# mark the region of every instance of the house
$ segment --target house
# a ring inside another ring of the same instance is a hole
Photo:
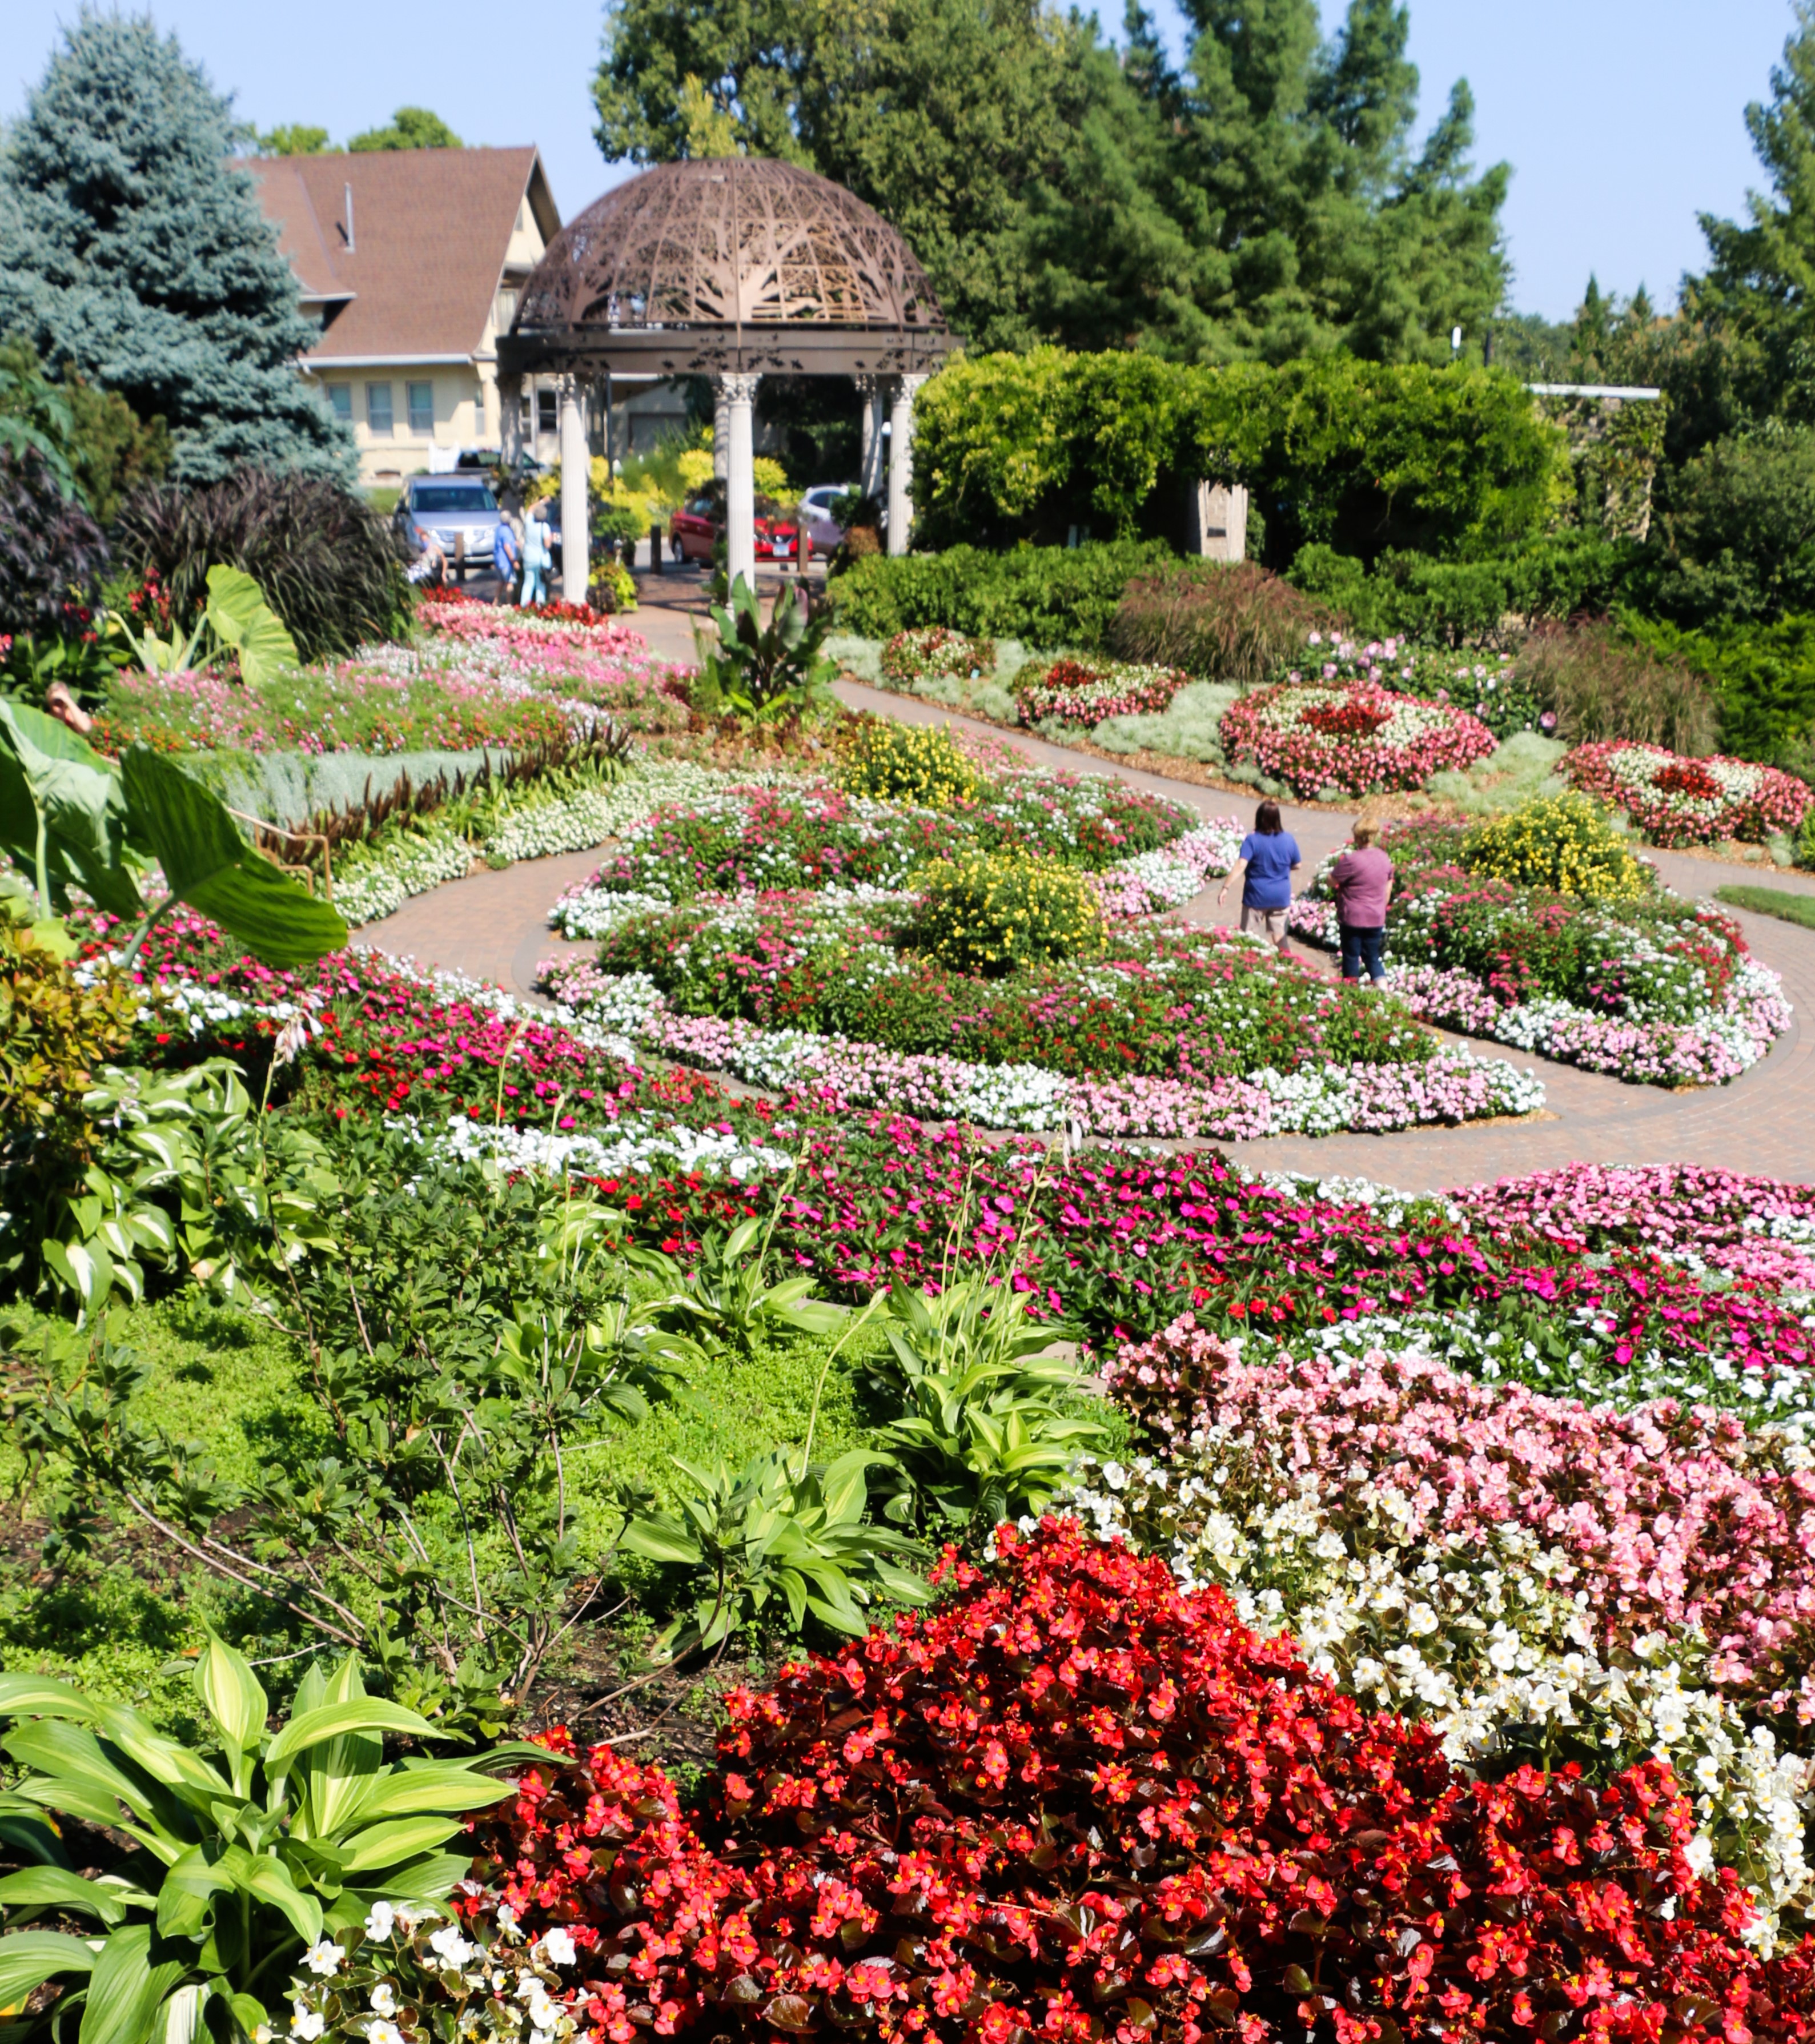
[[[320,320],[321,337],[300,365],[355,432],[363,483],[384,487],[425,469],[452,467],[459,449],[502,445],[495,342],[514,316],[518,289],[561,223],[537,150],[529,148],[402,151],[252,159],[247,166],[298,279],[304,311]],[[558,457],[556,397],[552,379],[525,379],[522,396],[525,449],[549,462]]]

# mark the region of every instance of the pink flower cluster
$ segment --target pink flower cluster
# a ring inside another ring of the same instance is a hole
[[[1815,1469],[1787,1438],[1767,1428],[1749,1431],[1736,1414],[1663,1400],[1624,1412],[1535,1393],[1515,1382],[1487,1385],[1430,1362],[1371,1351],[1359,1365],[1290,1359],[1245,1366],[1186,1314],[1147,1344],[1125,1347],[1106,1371],[1118,1397],[1135,1408],[1175,1406],[1182,1393],[1192,1425],[1289,1443],[1291,1466],[1326,1497],[1355,1496],[1432,1539],[1521,1524],[1569,1557],[1590,1619],[1611,1646],[1649,1632],[1700,1627],[1711,1648],[1710,1682],[1745,1704],[1815,1719],[1815,1684],[1807,1642],[1815,1623]]]
[[[1252,764],[1302,796],[1316,797],[1327,788],[1357,797],[1379,790],[1421,789],[1435,772],[1465,767],[1495,751],[1494,734],[1478,718],[1459,709],[1392,692],[1370,679],[1345,680],[1339,676],[1325,682],[1290,682],[1255,691],[1234,703],[1219,721],[1220,739],[1230,760]]]
[[[1815,1291],[1815,1188],[1676,1162],[1642,1168],[1580,1164],[1462,1189],[1450,1195],[1459,1204],[1488,1222],[1517,1224],[1567,1249],[1598,1251],[1617,1244],[1647,1247],[1679,1258],[1687,1254],[1751,1281]]]
[[[1652,744],[1620,739],[1583,744],[1565,755],[1559,770],[1573,786],[1624,811],[1659,844],[1667,846],[1725,840],[1760,842],[1775,832],[1794,833],[1815,799],[1815,793],[1800,778],[1775,768],[1720,755],[1692,759]]]

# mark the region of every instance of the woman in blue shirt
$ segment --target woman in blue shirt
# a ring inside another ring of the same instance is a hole
[[[1286,948],[1288,910],[1292,899],[1290,874],[1300,864],[1300,851],[1294,838],[1284,831],[1278,803],[1269,798],[1258,805],[1254,830],[1243,841],[1236,867],[1225,881],[1217,900],[1221,906],[1238,870],[1244,876],[1240,929],[1244,932],[1269,938],[1283,955]]]

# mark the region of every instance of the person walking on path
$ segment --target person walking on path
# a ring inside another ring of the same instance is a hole
[[[523,548],[523,582],[521,601],[523,608],[544,604],[548,601],[547,574],[552,564],[552,553],[545,505],[538,503],[529,517],[525,534]]]
[[[1259,804],[1253,831],[1242,842],[1236,867],[1225,879],[1217,898],[1221,907],[1238,871],[1242,874],[1243,886],[1240,928],[1244,932],[1270,939],[1283,955],[1286,951],[1288,912],[1292,897],[1290,875],[1302,861],[1296,840],[1284,831],[1278,802],[1269,798]]]
[[[493,567],[500,585],[497,601],[505,605],[512,601],[521,551],[509,513],[500,517],[494,535]]]
[[[1376,989],[1384,982],[1383,947],[1386,908],[1394,877],[1393,863],[1388,855],[1373,843],[1375,831],[1371,824],[1358,822],[1352,832],[1352,844],[1339,856],[1332,874],[1340,940],[1343,981],[1359,983],[1365,967],[1367,978]]]

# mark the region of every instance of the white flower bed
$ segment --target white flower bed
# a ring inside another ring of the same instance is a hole
[[[507,1170],[536,1172],[560,1177],[615,1177],[630,1173],[721,1175],[746,1182],[790,1169],[793,1161],[786,1152],[744,1142],[726,1126],[702,1130],[656,1124],[645,1115],[624,1115],[602,1135],[522,1129],[475,1122],[464,1116],[451,1116],[439,1130],[400,1116],[386,1125],[414,1136],[438,1161],[493,1163]]]

